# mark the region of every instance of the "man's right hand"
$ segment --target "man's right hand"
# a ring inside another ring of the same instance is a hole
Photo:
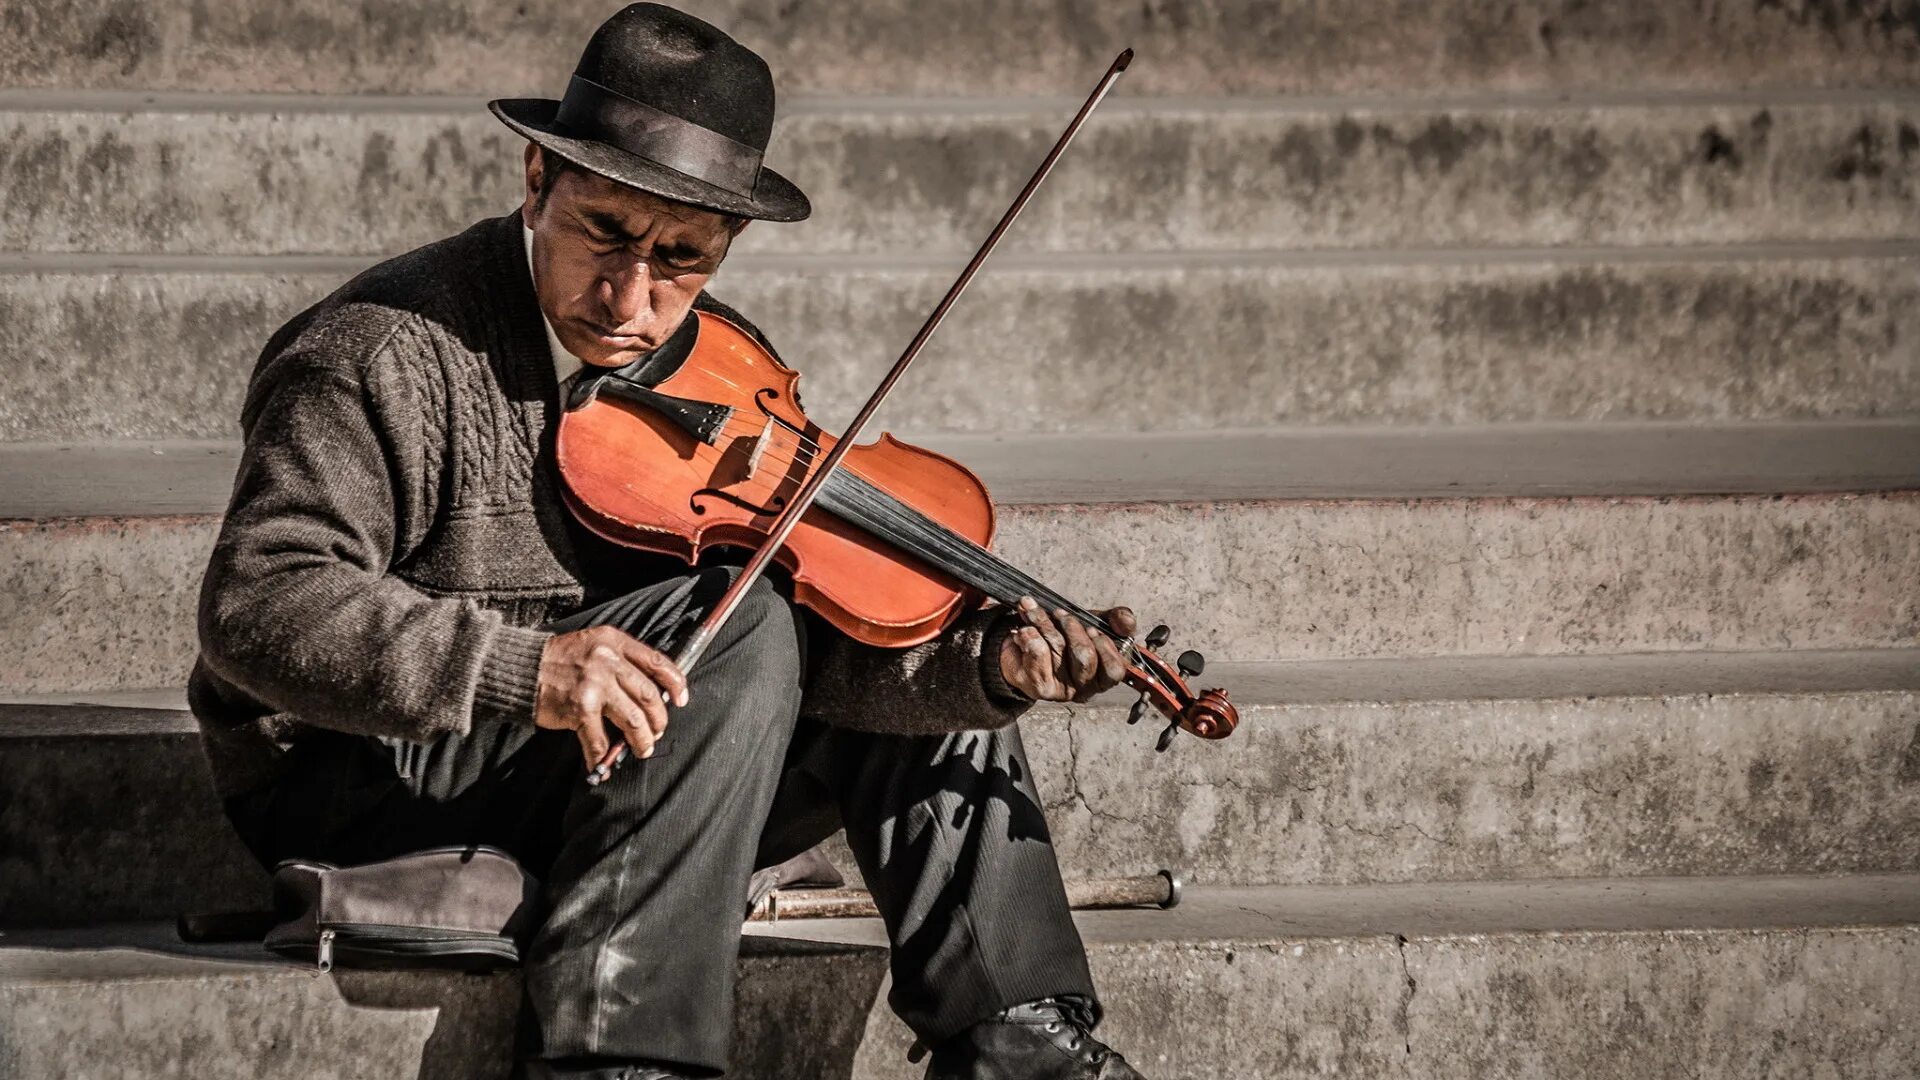
[[[663,691],[680,707],[688,701],[687,679],[671,658],[612,626],[597,626],[556,635],[548,641],[542,654],[535,718],[539,728],[573,731],[579,739],[588,770],[594,769],[610,748],[606,724],[614,724],[636,757],[648,758],[669,723]]]

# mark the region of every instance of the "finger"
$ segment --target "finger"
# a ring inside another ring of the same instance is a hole
[[[689,687],[685,675],[673,660],[660,651],[629,636],[622,651],[623,658],[643,672],[660,688],[668,693],[676,706],[684,706],[689,698]]]
[[[1096,641],[1103,689],[1112,687],[1125,680],[1127,670],[1126,658],[1121,654],[1119,646],[1110,639],[1103,637]]]
[[[624,662],[615,670],[615,676],[620,689],[636,706],[641,712],[648,730],[656,738],[665,731],[669,720],[666,704],[662,697],[662,688],[645,673],[633,665]]]
[[[1055,616],[1063,630],[1069,664],[1069,680],[1077,686],[1082,686],[1096,678],[1099,670],[1098,655],[1087,627],[1077,619],[1062,611]]]
[[[1121,637],[1129,637],[1133,636],[1138,626],[1134,612],[1128,607],[1121,606],[1108,609],[1102,613],[1102,617]]]
[[[608,695],[604,718],[617,728],[632,752],[638,757],[644,758],[650,756],[656,736],[651,724],[648,712],[625,689]],[[651,696],[657,699],[658,695],[655,691]]]
[[[1021,598],[1016,605],[1016,612],[1026,627],[1037,628],[1045,621],[1044,614],[1031,596]]]
[[[1056,663],[1065,656],[1066,648],[1065,639],[1053,618],[1035,604],[1022,609],[1022,615],[1031,627],[1040,633],[1055,655]]]
[[[1083,703],[1091,700],[1123,680],[1125,676],[1125,663],[1118,649],[1109,638],[1102,636],[1095,639],[1097,658],[1095,675],[1084,684],[1075,696],[1074,701]]]
[[[1031,684],[1030,692],[1037,700],[1064,700],[1064,695],[1056,677],[1058,655],[1037,628],[1029,626],[1020,630],[1022,646],[1025,653],[1025,669]]]
[[[597,721],[590,724],[584,724],[575,728],[576,735],[581,745],[584,758],[589,771],[596,768],[610,746],[602,724]]]

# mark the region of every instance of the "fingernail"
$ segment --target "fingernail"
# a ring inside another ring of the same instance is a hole
[[[650,745],[645,751],[640,754],[640,757],[644,759],[652,757],[654,753],[654,748]]]
[[[677,693],[675,705],[683,707],[686,705],[689,699],[688,691],[682,689]]]

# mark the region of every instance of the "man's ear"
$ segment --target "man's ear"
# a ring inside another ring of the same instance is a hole
[[[521,216],[526,227],[533,228],[537,210],[538,194],[544,181],[543,169],[544,161],[538,144],[528,140],[524,154],[524,186]]]
[[[730,234],[737,237],[751,222],[751,219],[743,217],[736,217],[730,227]]]

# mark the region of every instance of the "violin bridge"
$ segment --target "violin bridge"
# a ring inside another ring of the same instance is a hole
[[[754,443],[745,466],[745,477],[751,479],[756,473],[764,457],[771,439],[772,419],[769,417],[764,420],[762,430],[752,438]]]

